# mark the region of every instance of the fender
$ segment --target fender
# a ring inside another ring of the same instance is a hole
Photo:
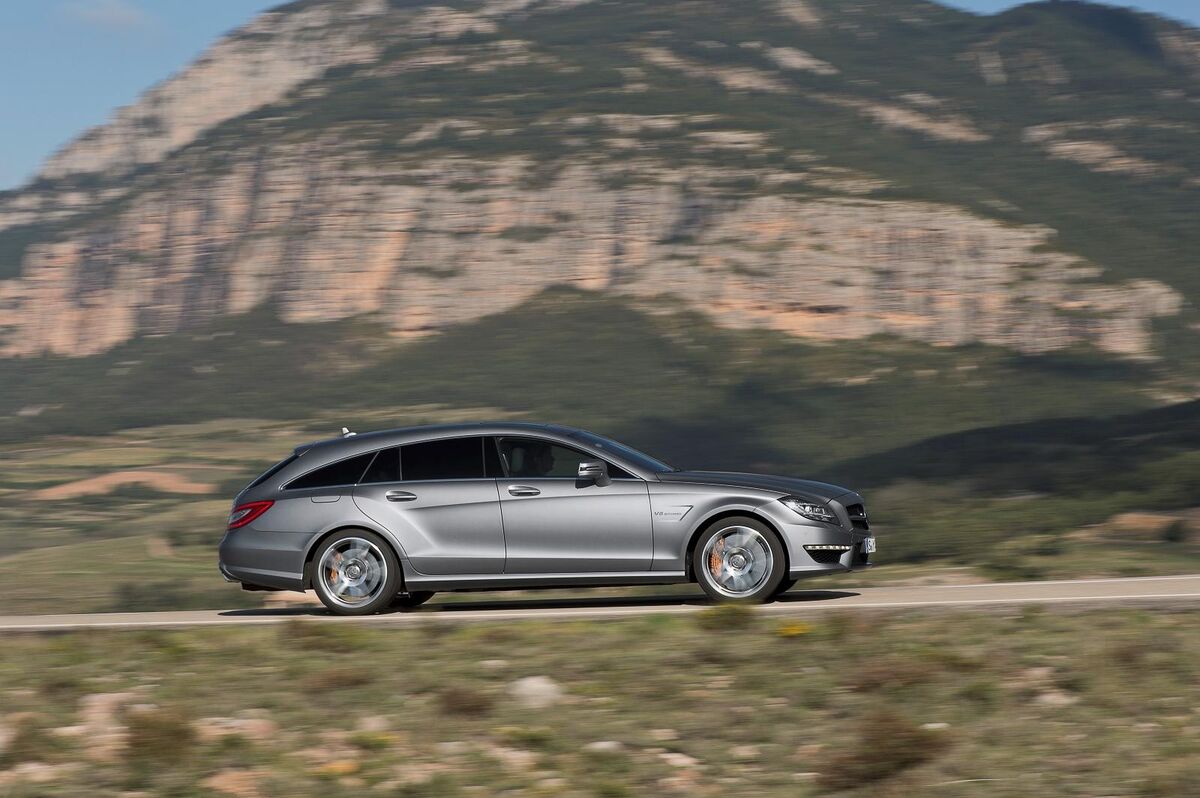
[[[725,517],[740,516],[747,516],[759,521],[768,527],[779,539],[786,553],[788,549],[786,540],[774,522],[758,511],[758,507],[763,506],[764,502],[757,505],[750,505],[742,503],[725,505],[712,510],[692,525],[684,539],[684,544],[680,554],[686,572],[691,578],[691,554],[698,536],[713,522]]]
[[[311,569],[315,551],[323,541],[332,535],[343,530],[364,529],[378,534],[391,546],[401,565],[402,576],[405,581],[413,572],[403,546],[392,532],[363,514],[359,510],[360,520],[352,523],[343,522],[332,524],[318,532],[309,543],[304,552],[303,569],[303,582],[306,588],[311,588]]]

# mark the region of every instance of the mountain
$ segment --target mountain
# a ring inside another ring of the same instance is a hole
[[[784,0],[475,0],[438,4],[405,0],[313,0],[281,6],[220,40],[201,58],[51,157],[31,184],[0,198],[0,436],[274,412],[303,415],[305,402],[352,409],[398,401],[444,401],[605,420],[627,429],[658,430],[653,399],[680,395],[670,375],[688,373],[687,417],[741,402],[786,406],[828,392],[809,412],[891,447],[943,432],[1064,415],[1131,410],[1195,396],[1200,375],[1196,211],[1200,180],[1200,32],[1162,18],[1083,2],[1037,3],[985,18],[914,0],[851,3]],[[540,369],[550,358],[524,339],[547,336],[600,377],[639,375],[626,409]],[[605,335],[567,322],[575,313],[601,327],[606,314],[655,339]],[[638,350],[683,353],[639,372]],[[407,372],[387,375],[392,400],[371,396],[369,386],[403,362]],[[524,371],[527,391],[496,390]],[[861,438],[839,457],[871,449]],[[899,428],[889,411],[912,410]],[[724,384],[707,380],[721,360]],[[783,462],[810,462],[793,448]]]
[[[136,338],[192,330],[271,303],[286,323],[329,321],[372,313],[399,342],[514,308],[551,286],[564,285],[637,298],[660,310],[696,309],[724,328],[773,330],[805,340],[841,341],[888,335],[941,346],[980,343],[1032,354],[1083,345],[1119,357],[1177,360],[1196,351],[1195,211],[1200,182],[1196,147],[1200,32],[1154,17],[1082,3],[1037,3],[994,17],[977,17],[925,2],[506,0],[442,3],[331,0],[284,5],[220,40],[199,60],[52,157],[31,184],[0,198],[0,349],[7,357],[89,356]]]

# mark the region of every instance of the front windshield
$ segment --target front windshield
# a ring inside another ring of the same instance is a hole
[[[680,470],[672,466],[646,454],[620,443],[589,432],[579,431],[570,436],[575,439],[596,450],[609,453],[644,470],[656,473],[670,472]]]

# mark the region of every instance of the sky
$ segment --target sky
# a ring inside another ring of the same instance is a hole
[[[141,92],[184,67],[220,35],[235,28],[283,0],[0,0],[0,87],[0,189],[13,188],[27,181],[45,158],[87,128],[103,122],[115,108],[133,102]],[[1200,25],[1200,3],[1195,0],[1127,0],[1131,5]],[[952,5],[978,12],[990,13],[1016,4],[1006,0],[942,0]]]

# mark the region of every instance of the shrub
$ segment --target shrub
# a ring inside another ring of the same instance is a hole
[[[56,749],[56,741],[46,733],[33,716],[23,716],[16,720],[8,745],[0,754],[0,767],[8,767],[24,762],[46,760]]]
[[[310,673],[301,680],[300,685],[305,691],[312,693],[323,693],[348,688],[360,687],[371,683],[376,678],[370,670],[362,667],[342,666],[334,666]]]
[[[292,650],[315,650],[336,653],[355,653],[369,644],[369,631],[359,628],[355,628],[345,624],[335,624],[318,621],[294,619],[282,624],[279,631],[280,642]]]
[[[1190,528],[1188,523],[1183,520],[1175,520],[1164,528],[1161,533],[1162,541],[1170,543],[1180,543],[1187,542],[1190,536]]]
[[[959,690],[958,695],[962,700],[971,702],[982,708],[990,708],[996,705],[1000,698],[1000,694],[996,686],[990,682],[982,680],[977,680],[967,684]]]
[[[486,694],[468,687],[454,686],[442,689],[438,695],[438,702],[441,709],[444,714],[468,716],[481,716],[489,713],[493,705],[493,699]]]
[[[907,687],[927,681],[935,675],[933,669],[927,664],[914,659],[894,657],[887,657],[863,664],[850,678],[848,686],[861,691],[873,691],[888,688],[900,688]]]
[[[700,610],[696,615],[696,623],[705,631],[733,631],[750,626],[756,621],[756,615],[754,610],[751,606],[744,604],[720,604]]]
[[[131,710],[126,716],[127,736],[126,758],[133,762],[144,763],[176,762],[188,756],[195,741],[195,732],[187,717],[181,711],[168,709]]]
[[[905,718],[887,711],[879,711],[865,718],[859,731],[857,744],[847,747],[830,758],[827,764],[828,772],[821,774],[820,785],[831,790],[850,789],[880,781],[932,759],[948,746],[948,739],[940,732],[923,729]]]

